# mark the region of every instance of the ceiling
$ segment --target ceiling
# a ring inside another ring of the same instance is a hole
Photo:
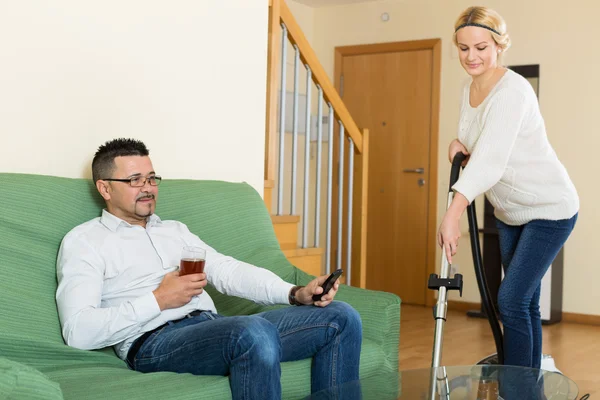
[[[326,7],[340,5],[353,4],[371,2],[380,1],[382,0],[294,0],[295,2],[303,4],[312,7]]]

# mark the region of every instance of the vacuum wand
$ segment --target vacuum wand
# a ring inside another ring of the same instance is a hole
[[[463,284],[461,274],[456,274],[453,278],[449,278],[450,264],[444,250],[442,250],[442,255],[440,275],[432,274],[429,276],[428,288],[434,290],[438,290],[438,296],[437,303],[434,309],[434,318],[436,322],[433,353],[432,358],[432,368],[440,367],[443,341],[443,327],[446,320],[447,312],[447,299],[449,290],[459,290],[461,297]],[[458,180],[462,163],[466,158],[465,154],[458,152],[454,158],[452,164],[447,202],[447,209],[449,208],[454,197],[454,193],[452,187]]]
[[[438,290],[438,297],[434,312],[435,327],[434,344],[432,356],[432,367],[430,376],[429,399],[434,400],[436,392],[445,393],[448,400],[449,398],[448,381],[445,368],[440,368],[443,342],[443,330],[447,315],[447,305],[448,291],[457,289],[462,297],[462,293],[463,283],[461,274],[457,274],[452,278],[449,277],[450,265],[444,249],[442,249],[442,254],[440,275],[431,274],[428,283],[428,288],[432,290]],[[452,187],[458,180],[462,163],[466,158],[465,154],[459,152],[455,156],[452,162],[448,195],[447,200],[447,210],[450,206],[454,197],[454,193]],[[437,389],[438,385],[442,385],[439,391]]]

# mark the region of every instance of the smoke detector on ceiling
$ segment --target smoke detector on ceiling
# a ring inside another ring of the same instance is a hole
[[[382,22],[386,22],[389,21],[390,17],[390,15],[386,12],[384,12],[381,16],[381,18]]]

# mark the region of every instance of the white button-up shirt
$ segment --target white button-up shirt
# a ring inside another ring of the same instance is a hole
[[[62,241],[57,260],[58,287],[56,296],[63,337],[68,345],[82,349],[97,349],[113,345],[120,358],[125,359],[132,342],[144,333],[172,320],[181,318],[195,310],[208,310],[216,312],[216,308],[209,294],[204,291],[182,307],[161,311],[153,292],[160,284],[165,274],[178,269],[183,246],[198,246],[206,249],[205,271],[209,283],[222,293],[248,299],[260,304],[287,304],[289,291],[293,285],[284,281],[272,272],[234,259],[217,252],[189,231],[186,225],[176,221],[162,221],[156,214],[149,217],[145,228],[137,225],[132,225],[104,210],[101,216],[78,226],[69,232]]]

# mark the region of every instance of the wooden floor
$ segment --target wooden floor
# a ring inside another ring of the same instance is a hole
[[[556,324],[543,327],[543,352],[554,357],[557,367],[579,386],[579,398],[588,392],[593,400],[596,394],[600,399],[600,327],[561,322]],[[442,365],[470,365],[495,352],[494,342],[487,320],[467,317],[464,312],[449,311],[444,330]],[[400,354],[400,370],[428,368],[431,364],[434,331],[435,327],[431,308],[402,304],[401,309]]]

